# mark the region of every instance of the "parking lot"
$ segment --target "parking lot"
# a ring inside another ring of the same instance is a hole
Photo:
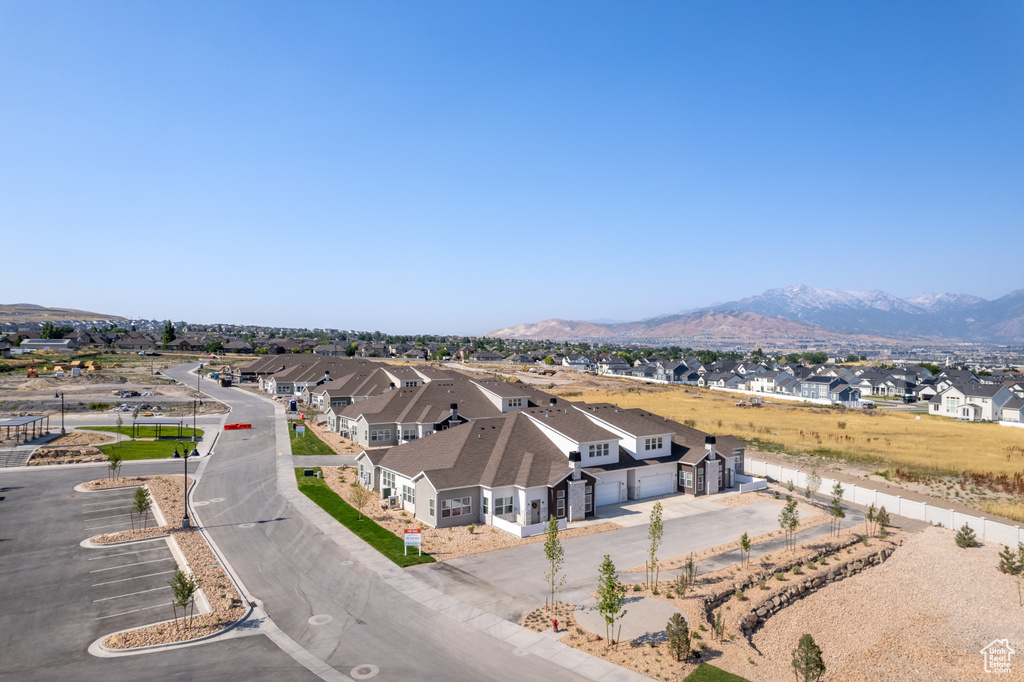
[[[82,591],[102,628],[116,630],[139,626],[172,617],[169,581],[174,572],[175,560],[166,539],[158,538],[96,549],[83,549],[82,559],[87,565],[86,578],[89,587]],[[132,528],[131,506],[135,487],[86,493],[80,496],[83,537],[126,530]],[[137,526],[142,522],[137,517],[134,522]],[[150,526],[155,522],[150,517]]]

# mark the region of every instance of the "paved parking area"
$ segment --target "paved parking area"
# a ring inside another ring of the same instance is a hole
[[[695,497],[676,494],[668,495],[640,500],[630,500],[625,503],[606,505],[597,508],[598,522],[611,521],[625,527],[645,525],[649,523],[651,511],[655,503],[660,502],[663,507],[663,522],[726,508],[707,497]]]
[[[88,564],[88,588],[82,590],[95,612],[95,620],[104,622],[104,627],[113,630],[127,629],[172,617],[170,580],[174,572],[175,562],[165,539],[159,538],[115,547],[88,551],[84,559]]]

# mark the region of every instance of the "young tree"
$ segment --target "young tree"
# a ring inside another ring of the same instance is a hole
[[[838,534],[840,527],[841,519],[845,517],[845,513],[842,508],[842,498],[845,490],[837,480],[832,489],[831,512],[833,519],[831,532]]]
[[[190,630],[194,609],[195,594],[200,588],[200,579],[193,574],[186,574],[175,564],[174,568],[175,572],[174,577],[168,583],[172,589],[172,607],[174,614],[175,624],[178,628],[177,608],[182,608],[182,621],[188,618],[186,632]]]
[[[352,490],[352,498],[358,513],[358,520],[362,519],[363,510],[371,498],[372,494],[372,491],[362,485],[362,483],[357,480]]]
[[[676,661],[684,660],[690,656],[691,639],[688,624],[684,616],[679,613],[674,613],[668,622],[666,627],[666,631],[670,651],[675,655]]]
[[[116,425],[117,429],[116,432],[116,445],[119,445],[121,435],[121,431],[123,424],[123,419],[119,413],[116,420]]]
[[[108,468],[112,478],[119,478],[119,470],[123,461],[123,456],[118,450],[111,450],[108,454]]]
[[[749,565],[749,561],[751,546],[751,542],[747,532],[744,532],[740,538],[741,552],[741,567],[745,568]]]
[[[135,489],[133,503],[131,508],[132,518],[132,525],[134,531],[134,515],[137,514],[145,520],[145,527],[148,527],[148,514],[152,507],[152,501],[148,489],[141,486]]]
[[[885,538],[888,533],[887,528],[890,522],[889,515],[884,506],[881,506],[876,514],[875,521],[877,528],[879,537]]]
[[[713,624],[713,632],[718,642],[721,642],[723,638],[725,629],[724,620],[722,609],[719,609],[716,614]]]
[[[873,535],[873,527],[877,517],[877,511],[875,505],[871,504],[868,508],[865,515],[865,534],[869,536]]]
[[[548,563],[548,571],[543,575],[550,588],[551,598],[551,605],[553,609],[555,602],[555,592],[565,584],[565,576],[561,575],[561,571],[564,561],[564,549],[561,544],[558,534],[558,518],[552,515],[549,519],[544,550],[546,559]]]
[[[687,591],[694,585],[696,576],[696,567],[692,552],[688,557],[686,562],[682,567],[676,582],[676,588],[678,593],[681,598],[685,598]]]
[[[800,639],[798,645],[792,653],[792,666],[798,682],[817,682],[824,674],[826,669],[821,650],[816,644],[810,634],[804,634]]]
[[[805,491],[805,495],[808,499],[812,499],[814,495],[816,495],[821,485],[821,478],[816,469],[813,469],[807,479],[807,486]]]
[[[623,605],[625,600],[625,587],[618,579],[615,567],[609,555],[605,555],[599,569],[599,577],[597,591],[597,610],[603,617],[606,623],[606,638],[609,643],[614,644],[613,636],[615,622],[626,615]]]
[[[663,527],[662,516],[663,508],[661,502],[659,501],[652,507],[648,532],[648,537],[650,542],[648,556],[648,572],[647,579],[649,589],[651,586],[651,579],[653,573],[654,583],[654,588],[657,589],[658,571],[658,564],[657,553],[662,541],[664,528]]]
[[[958,547],[963,548],[970,548],[977,545],[977,541],[975,531],[970,526],[965,523],[957,532],[955,537],[955,541]]]
[[[779,524],[785,535],[787,549],[793,549],[792,537],[799,523],[799,516],[796,507],[796,501],[791,499],[786,504],[779,516]]]

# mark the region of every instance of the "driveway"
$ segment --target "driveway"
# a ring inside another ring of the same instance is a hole
[[[640,500],[631,500],[624,503],[602,506],[597,509],[599,522],[611,521],[625,527],[645,526],[649,523],[651,511],[656,503],[660,502],[663,508],[662,517],[665,522],[689,516],[716,511],[725,508],[707,497],[698,498],[675,494]]]
[[[547,567],[542,543],[535,543],[433,564],[424,564],[407,569],[432,586],[476,607],[510,619],[543,604],[551,591],[543,576]],[[687,504],[673,505],[679,515],[664,522],[664,535],[659,554],[662,558],[680,556],[737,540],[744,531],[754,536],[778,529],[779,505],[770,500],[736,508],[724,508],[711,503],[716,508],[695,514]],[[565,555],[564,572],[568,579],[558,598],[571,603],[581,603],[595,587],[601,561],[607,553],[620,571],[644,564],[649,546],[645,521],[618,530],[562,540]],[[645,575],[628,573],[620,576],[625,582],[641,582]],[[638,510],[623,517],[629,519],[650,518]]]

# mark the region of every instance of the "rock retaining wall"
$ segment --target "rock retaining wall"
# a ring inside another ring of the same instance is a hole
[[[868,555],[831,566],[829,570],[810,575],[800,582],[787,587],[752,607],[748,613],[739,616],[739,626],[743,634],[749,637],[769,618],[789,604],[808,595],[825,586],[856,574],[874,565],[880,565],[892,554],[895,548],[893,545],[888,545]]]

